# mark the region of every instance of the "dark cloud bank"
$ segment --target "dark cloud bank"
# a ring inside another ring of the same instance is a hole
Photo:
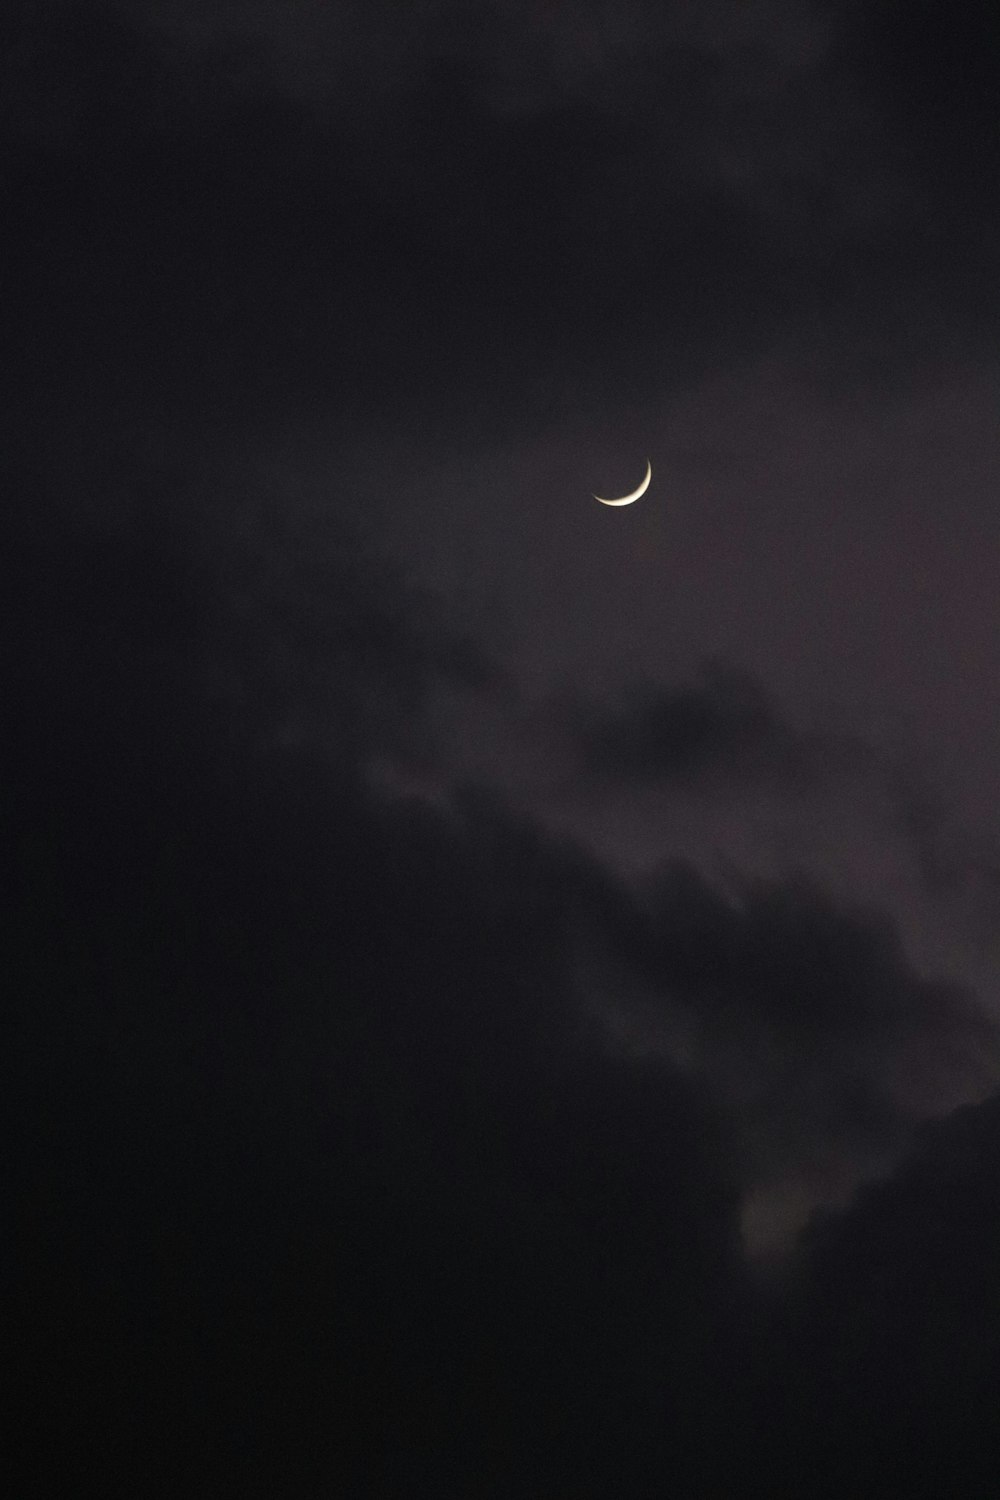
[[[761,1287],[742,1258],[740,1195],[760,1166],[741,1137],[739,1088],[711,1063],[726,1058],[768,1096],[755,1102],[764,1167],[780,1165],[783,1139],[812,1130],[819,1152],[844,1128],[902,1144],[912,1123],[881,1086],[878,1070],[904,1041],[958,1048],[988,1032],[963,993],[916,980],[883,923],[799,888],[723,894],[679,864],[641,897],[483,789],[455,788],[446,806],[374,789],[364,770],[374,753],[434,755],[419,729],[422,699],[443,676],[469,692],[496,691],[487,668],[345,542],[326,564],[319,600],[301,585],[283,597],[270,551],[210,548],[171,496],[168,522],[147,518],[115,537],[21,538],[13,554],[10,846],[17,1037],[9,1092],[17,1136],[11,1360],[23,1401],[22,1450],[36,1487],[85,1482],[110,1493],[199,1491],[502,1494],[803,1493],[935,1493],[972,1485],[992,1446],[988,1396],[997,1350],[986,1316],[997,1295],[994,1103],[929,1127],[897,1172],[846,1212],[817,1223],[779,1284]],[[711,1041],[696,1068],[617,1050],[587,1001],[579,966],[581,929],[623,989],[640,980],[664,1016],[691,1015]],[[43,498],[21,474],[22,514]],[[300,670],[274,672],[287,648]]]
[[[16,392],[43,386],[53,398],[78,381],[128,407],[138,401],[272,422],[312,401],[342,422],[403,403],[456,430],[544,420],[555,406],[619,405],[709,367],[759,353],[778,337],[807,344],[819,380],[900,381],[947,352],[992,349],[995,124],[986,77],[964,60],[990,55],[989,7],[966,4],[943,36],[926,5],[904,26],[897,7],[746,7],[745,25],[715,11],[703,26],[637,7],[634,32],[606,6],[571,5],[533,30],[517,7],[479,6],[463,27],[450,6],[425,6],[408,30],[378,8],[325,28],[310,9],[273,7],[262,31],[241,34],[239,17],[212,6],[213,27],[199,32],[186,6],[13,4],[2,111],[10,185],[6,218],[5,366]],[[268,28],[291,48],[291,75],[275,65]]]
[[[253,507],[192,450],[151,470],[135,414],[196,424],[208,391],[215,424],[246,407],[335,394],[342,417],[415,381],[417,337],[431,326],[460,365],[479,315],[519,330],[503,289],[515,285],[526,215],[499,245],[492,304],[470,243],[439,259],[449,202],[468,222],[483,152],[512,183],[533,160],[539,198],[587,137],[586,110],[500,131],[465,93],[424,96],[423,140],[455,109],[438,186],[443,218],[410,215],[381,177],[373,194],[334,151],[315,169],[316,138],[277,93],[219,107],[185,62],[190,97],[177,104],[161,47],[111,13],[50,8],[4,140],[16,181],[11,267],[23,294],[7,308],[12,393],[4,486],[15,522],[4,552],[9,938],[14,1024],[6,1091],[13,1137],[7,1366],[17,1388],[19,1493],[348,1495],[985,1495],[994,1447],[998,1292],[995,1099],[912,1133],[921,1110],[888,1084],[910,1057],[992,1043],[969,993],[913,975],[889,923],[798,883],[721,890],[679,862],[638,893],[483,787],[457,786],[438,798],[392,793],[369,772],[380,758],[425,775],[437,765],[426,705],[436,689],[502,696],[504,674],[347,534],[296,536],[280,499]],[[750,687],[730,682],[581,734],[580,753],[598,776],[687,775],[768,744],[798,773],[804,752]],[[762,1280],[740,1241],[741,1200],[803,1142],[853,1160],[890,1148],[902,1163],[845,1211],[816,1220],[777,1281]],[[604,994],[642,993],[658,1019],[699,1036],[694,1063],[615,1043],[589,993],[596,952]],[[426,259],[477,318],[440,324],[445,299],[410,297],[413,234],[430,222]],[[352,280],[371,254],[409,327],[357,314]],[[622,310],[601,302],[602,245],[576,265],[553,315],[587,292],[610,327]]]

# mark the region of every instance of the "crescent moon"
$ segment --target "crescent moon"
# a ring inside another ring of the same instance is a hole
[[[651,463],[647,459],[647,473],[637,488],[626,496],[616,499],[605,499],[595,495],[594,498],[602,504],[610,506],[624,506],[632,503],[643,495],[649,486],[651,479]]]

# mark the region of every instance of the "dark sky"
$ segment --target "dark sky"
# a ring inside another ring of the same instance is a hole
[[[1000,142],[992,4],[737,0],[343,0],[13,0],[0,54],[2,463],[12,990],[13,1312],[8,1361],[23,1397],[21,1494],[518,1497],[987,1495],[1000,1361],[1000,822],[996,810],[1000,522]],[[635,506],[608,510],[592,498],[632,490],[650,458],[654,479]]]

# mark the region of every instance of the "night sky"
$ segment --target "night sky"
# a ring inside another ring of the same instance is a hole
[[[992,0],[565,0],[8,0],[0,57],[0,218],[6,874],[12,1039],[5,1047],[11,1169],[6,1363],[16,1385],[18,1495],[616,1500],[644,1497],[992,1497],[1000,1455],[1000,287],[1000,21]],[[633,506],[597,505],[638,485],[650,459],[653,483]]]

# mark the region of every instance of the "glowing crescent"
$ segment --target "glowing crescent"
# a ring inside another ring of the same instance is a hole
[[[601,504],[612,506],[623,506],[632,503],[644,494],[651,482],[651,463],[647,459],[647,473],[637,488],[629,494],[619,499],[604,499],[598,496],[594,496]]]

